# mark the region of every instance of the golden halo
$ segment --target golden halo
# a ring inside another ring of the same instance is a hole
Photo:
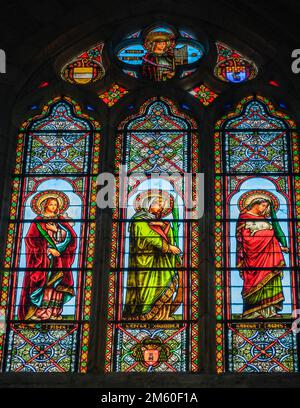
[[[62,213],[68,208],[70,203],[67,195],[61,191],[53,190],[46,190],[48,191],[43,191],[35,195],[31,202],[31,210],[37,214],[42,214],[44,210],[43,205],[44,201],[50,198],[57,199],[58,203],[58,214]]]
[[[278,210],[280,205],[279,202],[278,198],[272,193],[266,190],[250,190],[242,195],[239,199],[238,202],[238,206],[240,211],[244,211],[248,205],[250,205],[252,201],[257,199],[260,198],[265,199],[272,202],[274,210],[276,211]]]
[[[149,208],[149,203],[151,202],[153,198],[158,197],[162,198],[162,199],[168,203],[169,203],[169,206],[165,208],[162,212],[162,217],[166,216],[171,213],[174,205],[174,197],[168,192],[164,190],[155,189],[151,189],[142,192],[137,195],[134,201],[134,206],[136,211],[140,211],[144,209],[148,210]]]

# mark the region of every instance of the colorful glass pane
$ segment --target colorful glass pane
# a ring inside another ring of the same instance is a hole
[[[183,176],[187,172],[197,172],[198,164],[197,129],[194,121],[178,111],[172,102],[163,98],[153,98],[145,103],[136,114],[131,116],[120,124],[116,144],[116,165],[117,187],[116,209],[113,214],[111,269],[109,277],[109,293],[107,353],[106,371],[148,372],[155,371],[197,371],[198,349],[198,273],[197,269],[198,237],[197,221],[189,222],[184,197],[188,185]],[[120,175],[124,168],[128,182],[123,186],[124,178]]]
[[[228,364],[229,371],[250,373],[261,372],[274,373],[281,372],[285,373],[297,371],[297,357],[295,351],[297,347],[296,336],[291,330],[290,324],[281,324],[267,323],[261,327],[256,324],[236,324],[228,325],[228,341],[229,345]]]
[[[187,38],[196,39],[195,36],[190,33],[187,32],[183,30],[179,30],[180,33],[183,37]]]
[[[180,77],[181,78],[185,78],[191,75],[195,72],[196,72],[197,69],[192,69],[194,70],[187,70],[182,73]]]
[[[136,38],[138,38],[141,32],[141,30],[134,32],[126,37],[129,39]]]
[[[204,84],[202,84],[198,86],[189,91],[189,93],[205,106],[209,105],[217,98],[218,94],[213,91],[207,86]]]
[[[102,42],[83,52],[74,58],[70,61],[62,68],[61,75],[64,80],[71,83],[76,84],[82,85],[91,83],[97,81],[105,76],[105,71],[102,59],[102,55],[104,43]]]
[[[49,82],[48,81],[44,81],[40,83],[38,87],[40,89],[41,89],[45,88],[49,86]]]
[[[99,165],[99,124],[91,118],[81,113],[80,107],[71,99],[65,97],[52,100],[43,109],[42,114],[31,118],[21,126],[18,139],[15,171],[12,188],[10,219],[7,239],[3,273],[1,279],[1,303],[5,310],[7,328],[1,339],[1,352],[4,346],[7,351],[5,356],[1,356],[3,371],[58,372],[86,372],[87,366],[93,259],[95,238],[96,192],[96,181]]]
[[[297,135],[294,130],[295,125],[286,114],[276,111],[268,99],[259,96],[246,98],[238,105],[236,110],[225,117],[216,124],[215,142],[216,172],[215,185],[215,211],[216,215],[215,232],[216,301],[217,337],[217,372],[227,371],[244,372],[298,372],[297,347],[296,337],[292,329],[292,311],[297,308],[296,285],[296,270],[298,251],[295,227],[298,193],[294,202],[294,190],[299,191],[297,174],[299,164]]]
[[[111,88],[103,93],[98,93],[99,98],[109,107],[111,107],[117,103],[120,99],[128,93],[128,90],[127,90],[119,85],[118,84],[114,84]]]
[[[128,75],[135,78],[138,78],[138,76],[136,72],[136,71],[133,70],[123,69],[123,72]]]
[[[244,82],[255,78],[258,72],[258,69],[254,62],[249,59],[243,55],[238,51],[221,42],[216,42],[217,52],[217,63],[214,70],[214,73],[216,77],[225,82],[238,83]]]
[[[133,37],[128,37],[117,46],[116,51],[117,57],[122,64],[124,72],[128,71],[127,73],[132,76],[131,72],[136,72],[136,77],[157,81],[165,81],[177,77],[182,79],[184,71],[189,71],[196,67],[205,54],[204,46],[191,36],[183,32],[179,32],[172,28],[164,26],[158,26],[149,28],[139,32]]]

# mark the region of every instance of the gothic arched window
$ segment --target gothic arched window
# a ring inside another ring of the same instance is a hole
[[[99,167],[100,128],[98,123],[83,113],[76,102],[66,97],[58,97],[48,103],[40,114],[31,118],[21,126],[18,138],[15,170],[13,180],[10,215],[4,265],[1,284],[1,305],[6,316],[7,327],[0,340],[0,347],[3,370],[7,372],[86,372],[87,366],[90,318],[92,274],[95,234],[96,201],[96,178]]]
[[[106,371],[139,372],[162,371],[178,372],[183,371],[196,371],[198,363],[198,235],[197,222],[191,220],[185,200],[188,189],[191,196],[194,181],[184,179],[184,173],[198,173],[197,128],[195,122],[188,116],[178,111],[173,102],[165,98],[152,98],[142,105],[138,113],[128,118],[119,125],[116,146],[117,205],[113,214],[112,251],[109,287],[108,325]],[[127,182],[119,175],[122,171],[128,178]]]
[[[215,143],[216,177],[215,185],[216,211],[215,239],[216,267],[217,371],[248,372],[298,372],[297,342],[292,323],[293,310],[297,309],[298,262],[299,250],[299,226],[297,220],[300,210],[300,202],[298,138],[294,122],[285,114],[276,110],[266,98],[258,96],[244,98],[234,111],[216,123]]]
[[[46,71],[39,69],[31,81],[43,81],[37,86],[41,99],[44,91],[50,95],[58,91],[81,96],[87,110],[98,116],[105,132],[103,159],[100,159],[100,124],[84,113],[71,97],[57,97],[44,106],[40,114],[30,118],[21,126],[18,137],[9,209],[6,215],[4,205],[2,221],[8,232],[2,247],[4,259],[0,277],[0,365],[3,372],[48,372],[87,373],[98,376],[113,372],[238,373],[266,372],[271,373],[299,372],[299,341],[294,330],[299,288],[298,270],[300,237],[300,193],[299,148],[295,123],[283,112],[277,111],[266,97],[252,96],[264,86],[274,96],[280,88],[280,81],[270,75],[269,60],[240,40],[224,36],[216,29],[202,33],[201,24],[193,27],[173,26],[159,21],[153,25],[120,25],[119,29],[108,23],[104,38],[84,37],[75,44],[61,44]],[[99,189],[100,160],[103,169],[113,169],[115,192],[112,212],[99,202],[105,190]],[[216,121],[231,103],[233,89],[243,98],[235,110]],[[204,219],[199,221],[199,193],[206,196]],[[205,191],[198,190],[200,167],[205,175]],[[94,300],[92,334],[91,329],[92,296]],[[25,87],[24,101],[31,98]],[[20,114],[23,102],[14,109]],[[197,119],[201,124],[201,136],[198,131]]]

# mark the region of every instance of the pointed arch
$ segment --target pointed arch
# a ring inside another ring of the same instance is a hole
[[[275,109],[271,102],[263,96],[250,96],[243,99],[234,110],[216,123],[215,140],[215,259],[217,358],[217,372],[298,372],[298,346],[296,336],[292,329],[293,312],[298,306],[298,279],[299,235],[297,218],[299,214],[299,147],[295,124],[288,115]]]
[[[194,179],[189,187],[184,178],[185,174],[199,172],[197,127],[194,120],[178,110],[173,102],[166,98],[155,97],[148,100],[141,106],[137,114],[132,115],[119,124],[116,145],[116,166],[117,188],[116,208],[113,213],[111,267],[109,283],[108,330],[106,356],[106,371],[142,372],[161,371],[179,372],[198,371],[198,360],[198,225],[197,221],[189,219],[185,201],[187,189],[194,186]],[[179,248],[181,252],[176,255],[171,253],[171,248]],[[128,179],[126,183],[120,175],[122,170]],[[160,206],[160,210],[154,212],[154,203]]]
[[[0,346],[3,371],[26,372],[86,372],[87,368],[90,317],[93,258],[95,238],[96,198],[96,179],[99,168],[100,124],[88,115],[83,114],[77,102],[68,97],[56,97],[44,106],[40,115],[33,116],[21,125],[17,142],[16,161],[12,185],[10,215],[1,285],[1,306],[7,322],[6,331],[1,335]]]

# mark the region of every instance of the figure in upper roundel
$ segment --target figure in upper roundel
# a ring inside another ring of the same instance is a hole
[[[145,78],[157,81],[164,81],[172,78],[175,74],[175,57],[174,53],[175,41],[174,37],[171,33],[160,31],[151,31],[145,38],[144,46],[148,53],[143,57],[142,70],[142,76]]]

